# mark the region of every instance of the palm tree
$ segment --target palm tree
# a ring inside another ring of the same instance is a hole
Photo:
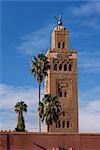
[[[17,131],[25,131],[25,122],[24,121],[23,112],[27,112],[27,105],[22,101],[17,103],[16,102],[15,109],[16,113],[18,113],[18,117],[17,128],[14,129]]]
[[[43,123],[44,119],[47,125],[47,130],[49,133],[49,129],[50,125],[51,125],[54,123],[52,122],[57,123],[58,120],[61,113],[61,108],[60,103],[57,98],[56,96],[52,96],[51,94],[45,94],[43,100],[42,98],[42,102],[39,103],[39,114],[42,121]]]
[[[38,94],[38,105],[39,107],[40,100],[40,96],[41,82],[42,82],[44,77],[47,76],[47,72],[50,67],[48,60],[48,58],[43,54],[39,54],[38,57],[39,58],[33,57],[32,62],[32,70],[31,70],[38,83],[38,91],[39,89]],[[39,111],[38,114],[38,124],[39,132],[41,132],[41,124],[39,115]]]

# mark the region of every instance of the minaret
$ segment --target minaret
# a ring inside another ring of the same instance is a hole
[[[48,49],[47,54],[46,54],[48,58],[51,65],[51,67],[49,71],[48,70],[48,75],[45,79],[45,94],[49,93],[50,94],[58,97],[58,99],[60,102],[62,109],[62,113],[57,123],[50,126],[50,132],[60,132],[64,133],[69,132],[78,132],[78,91],[77,72],[77,52],[74,48],[74,50],[70,50],[69,47],[69,32],[63,25],[62,27],[62,23],[61,18],[58,22],[57,27],[54,28],[52,35],[52,48]]]

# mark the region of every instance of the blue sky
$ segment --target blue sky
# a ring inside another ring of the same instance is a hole
[[[47,49],[51,46],[51,34],[53,29],[56,25],[55,16],[61,13],[63,18],[63,24],[70,32],[70,48],[76,48],[78,51],[78,74],[79,96],[79,124],[81,132],[100,132],[100,126],[99,128],[100,120],[100,63],[100,2],[96,1],[57,1],[53,2],[53,1],[48,2],[44,1],[37,2],[31,1],[30,2],[26,1],[12,2],[14,1],[1,1],[1,37],[0,44],[1,42],[0,63],[0,112],[2,117],[0,117],[0,129],[11,129],[13,130],[16,126],[16,114],[14,111],[14,106],[17,101],[23,100],[27,103],[28,107],[28,112],[25,116],[26,120],[26,128],[31,131],[37,131],[37,112],[36,108],[38,99],[37,98],[37,83],[34,78],[30,72],[31,64],[31,60],[32,56],[36,55],[41,52],[46,53]],[[42,96],[43,94],[43,85],[42,87]],[[90,126],[88,126],[88,122],[90,122]],[[3,125],[4,121],[7,124]]]

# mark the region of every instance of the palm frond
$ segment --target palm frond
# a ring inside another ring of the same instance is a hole
[[[51,94],[45,94],[42,100],[43,105],[44,103],[44,107],[43,110],[44,108],[43,117],[43,122],[45,118],[46,124],[51,125],[52,125],[53,121],[54,122],[56,123],[59,118],[61,111],[61,107],[60,103],[57,98],[56,96],[52,96]]]
[[[43,54],[39,54],[38,57],[39,58],[33,57],[32,62],[32,67],[31,72],[36,75],[34,75],[34,76],[38,82],[42,82],[43,78],[48,75],[47,72],[50,67],[48,60],[48,58]]]
[[[15,111],[18,113],[19,112],[24,112],[22,111],[27,112],[27,105],[23,102],[25,101],[21,101],[17,103],[16,103],[15,107]]]

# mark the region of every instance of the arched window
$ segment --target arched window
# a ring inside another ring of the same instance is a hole
[[[67,71],[67,65],[65,63],[64,67],[64,71]]]
[[[65,116],[65,112],[63,112],[63,116]]]
[[[57,64],[54,65],[54,70],[57,70]]]
[[[65,121],[62,121],[62,126],[64,129],[65,125]]]
[[[58,128],[62,127],[61,126],[60,121],[58,121]]]
[[[58,42],[58,48],[60,48],[60,42]]]
[[[70,65],[69,63],[69,71],[71,71],[72,67],[71,63]]]
[[[60,91],[59,96],[62,97],[62,92],[61,93]]]
[[[65,43],[63,42],[62,44],[62,48],[65,48]]]
[[[67,94],[65,90],[64,95],[65,98]]]
[[[66,122],[66,127],[69,128],[69,121]]]
[[[62,70],[62,64],[59,65],[59,70]]]

